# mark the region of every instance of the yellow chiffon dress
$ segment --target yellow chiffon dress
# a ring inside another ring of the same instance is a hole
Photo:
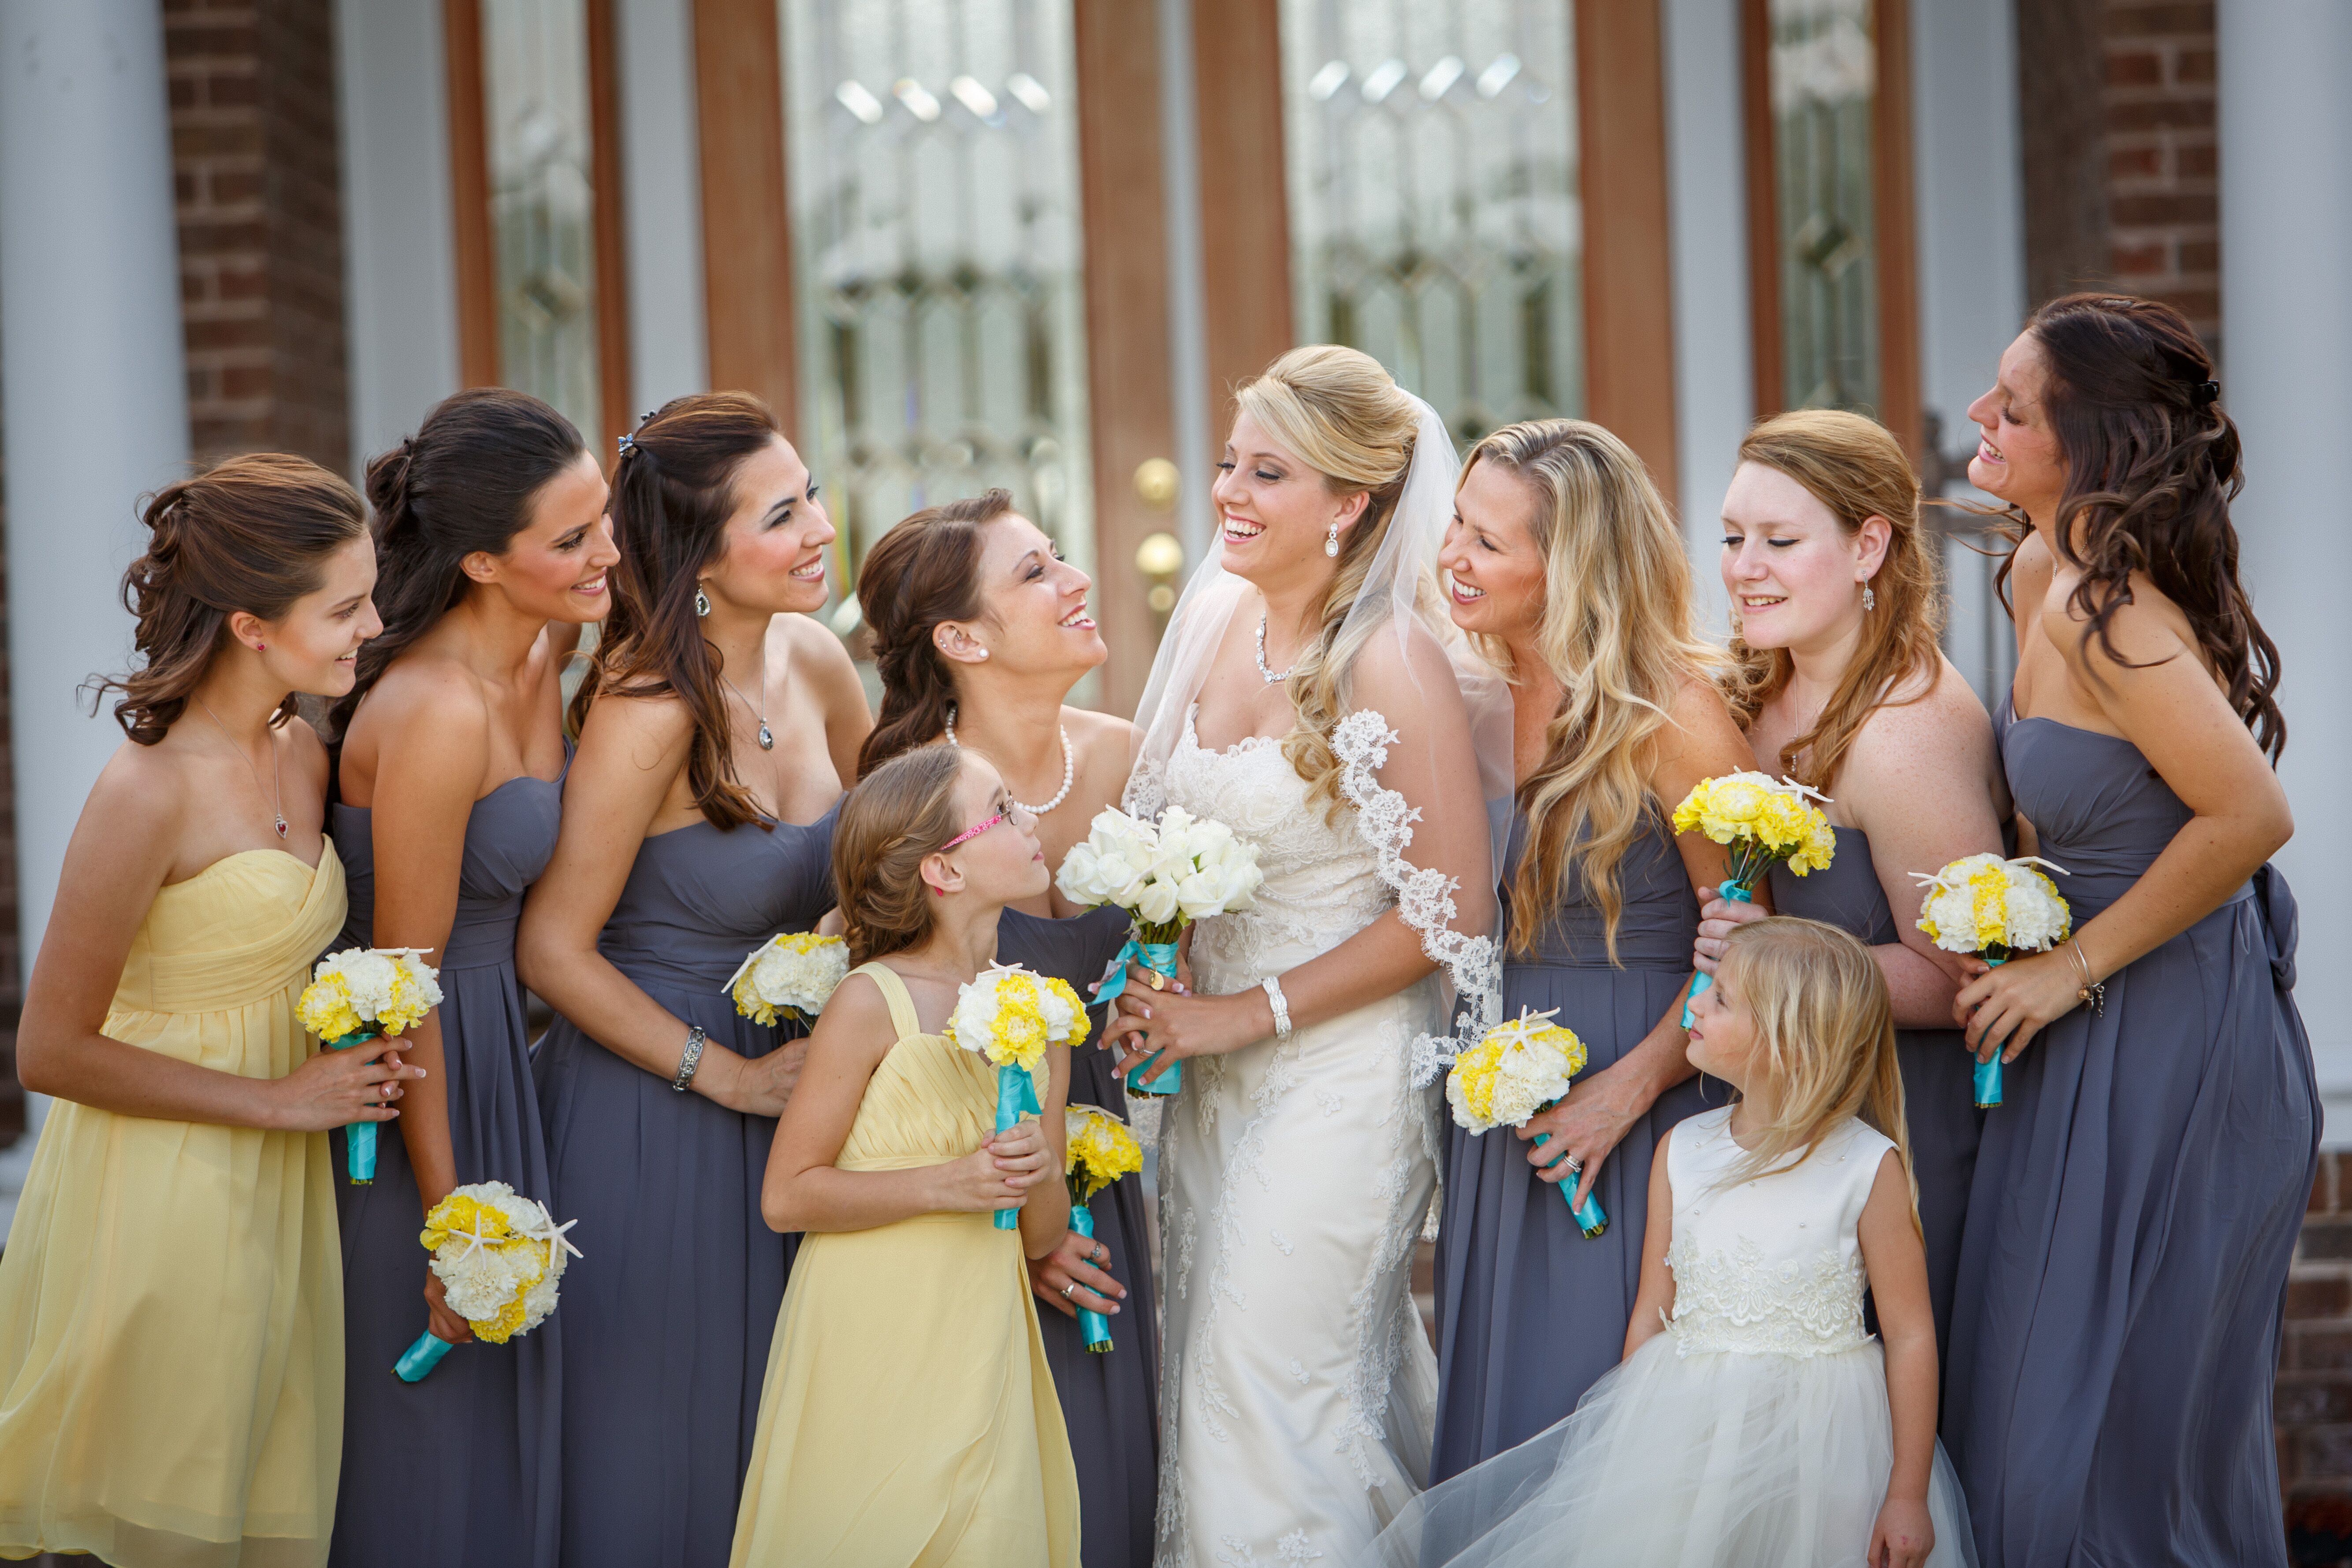
[[[932,1213],[866,1231],[807,1234],[794,1261],[772,1348],[730,1562],[734,1568],[834,1563],[866,1568],[1076,1568],[1080,1512],[1074,1462],[1041,1338],[1018,1232],[995,1229],[988,1213]],[[994,1129],[995,1068],[940,1036],[923,1033],[903,982],[885,966],[871,963],[854,972],[870,976],[887,997],[897,1039],[874,1073],[835,1165],[845,1171],[890,1171],[940,1163],[974,1152]]]
[[[327,1558],[339,1471],[343,1385],[341,1275],[327,1136],[124,1116],[60,1100],[52,1104],[0,1263],[0,1557],[20,1559],[45,1551],[89,1552],[120,1568],[314,1568]],[[295,1013],[308,966],[341,929],[347,910],[342,867],[328,843],[315,871],[286,851],[243,851],[159,892],[133,942],[103,1031],[113,1039],[250,1079],[282,1078],[315,1049]]]

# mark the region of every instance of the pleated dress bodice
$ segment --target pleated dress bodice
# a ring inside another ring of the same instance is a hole
[[[474,803],[467,823],[453,928],[443,951],[428,959],[443,971],[511,965],[524,895],[552,858],[561,826],[563,782],[523,775],[508,781]],[[339,841],[351,846],[347,858],[351,911],[339,942],[344,945],[372,945],[375,864],[372,810],[338,803],[331,808]]]

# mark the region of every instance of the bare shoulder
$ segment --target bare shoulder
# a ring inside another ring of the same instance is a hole
[[[770,645],[784,653],[796,671],[814,675],[845,675],[855,679],[855,666],[843,641],[810,615],[782,612],[772,618],[769,629]]]
[[[2129,579],[2129,599],[2116,603],[2106,621],[2104,637],[2093,635],[2091,617],[2073,604],[2071,592],[2042,606],[2041,623],[2045,635],[2078,672],[2089,672],[2103,678],[2166,661],[2185,653],[2199,663],[2196,640],[2186,614],[2142,574],[2135,572]]]
[[[648,772],[666,767],[674,773],[692,738],[693,720],[685,704],[671,693],[637,694],[604,689],[595,696],[583,726],[574,767],[592,772],[599,762],[623,761]]]
[[[1754,766],[1752,752],[1720,689],[1702,672],[1684,674],[1668,700],[1665,724],[1656,732],[1655,746],[1660,771],[1673,773],[1676,763],[1695,764],[1705,776]]]
[[[1432,692],[1457,693],[1457,677],[1446,650],[1430,631],[1417,622],[1409,622],[1406,635],[1401,638],[1381,627],[1355,655],[1349,676],[1355,690],[1355,707],[1379,710],[1392,721],[1421,712]]]
[[[827,1001],[812,1033],[811,1049],[870,1065],[879,1060],[896,1041],[888,1003],[878,982],[870,974],[853,973],[844,979]]]
[[[331,760],[326,745],[308,721],[298,715],[289,720],[282,728],[286,737],[286,760],[290,769],[296,770],[313,788],[324,790]]]
[[[488,700],[479,678],[459,660],[422,648],[393,663],[368,692],[352,726],[356,731],[363,720],[376,730],[376,744],[404,747],[412,741],[428,739],[436,751],[488,743],[490,721]]]
[[[1901,757],[1924,759],[1931,763],[1971,763],[1992,745],[1991,721],[1983,703],[1953,666],[1939,655],[1932,670],[1900,688],[1868,715],[1847,750],[1847,766],[1859,761],[1866,766]]]
[[[79,829],[102,830],[110,839],[129,836],[142,844],[168,846],[175,843],[186,821],[186,805],[197,795],[184,752],[167,739],[152,747],[124,740],[101,770],[86,800]]]

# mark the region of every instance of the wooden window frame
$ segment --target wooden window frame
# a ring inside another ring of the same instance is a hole
[[[445,72],[447,87],[460,376],[464,387],[502,384],[495,233],[491,216],[486,63],[482,37],[481,0],[442,0]],[[583,0],[586,26],[599,398],[600,431],[585,432],[600,464],[609,467],[618,436],[632,428],[625,237],[614,0]]]
[[[1896,438],[1915,465],[1923,456],[1923,407],[1917,316],[1915,190],[1912,153],[1908,0],[1871,0],[1876,86],[1873,104],[1873,195],[1880,366],[1877,418]],[[1741,0],[1741,30],[1755,412],[1759,419],[1785,411],[1785,340],[1782,331],[1774,121],[1771,109],[1769,0]]]

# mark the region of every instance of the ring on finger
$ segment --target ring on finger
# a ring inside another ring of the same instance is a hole
[[[1067,1284],[1060,1294],[1066,1300],[1071,1300],[1076,1288],[1076,1283],[1073,1281]]]
[[[1567,1170],[1572,1173],[1580,1173],[1583,1167],[1583,1163],[1580,1158],[1572,1154],[1569,1154],[1564,1159],[1562,1163]]]
[[[1097,1243],[1093,1249],[1092,1258],[1097,1264],[1108,1263],[1108,1251],[1107,1247]]]

